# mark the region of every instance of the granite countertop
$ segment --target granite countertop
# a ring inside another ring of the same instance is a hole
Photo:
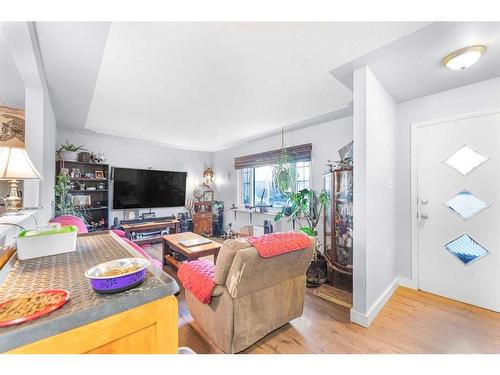
[[[175,280],[157,268],[150,265],[146,279],[141,285],[124,292],[113,294],[98,294],[91,288],[89,280],[84,276],[84,272],[89,268],[100,263],[115,259],[130,257],[142,257],[133,248],[110,231],[79,236],[77,240],[77,250],[74,252],[15,262],[0,287],[0,301],[8,300],[32,291],[56,288],[70,290],[70,299],[63,307],[39,319],[13,326],[0,328],[0,352],[4,352],[113,315],[176,293],[179,289]]]

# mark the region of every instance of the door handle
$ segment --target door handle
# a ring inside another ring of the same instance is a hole
[[[428,219],[428,214],[424,213],[423,213],[419,215],[421,216],[419,217],[422,219],[426,219],[424,220]]]

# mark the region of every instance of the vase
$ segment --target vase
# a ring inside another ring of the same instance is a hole
[[[327,282],[327,265],[326,260],[321,252],[319,252],[319,245],[317,241],[318,246],[316,247],[317,259],[312,260],[306,272],[306,287],[313,288],[317,287],[322,284]]]

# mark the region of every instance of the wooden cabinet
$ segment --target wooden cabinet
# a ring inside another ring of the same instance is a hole
[[[164,232],[172,234],[180,232],[180,220],[162,220],[158,219],[149,221],[141,221],[133,220],[132,222],[122,221],[121,226],[130,240],[139,245],[148,244],[152,244],[162,242],[162,233]],[[157,234],[153,233],[157,231]]]
[[[193,232],[200,235],[206,235],[213,236],[213,218],[212,201],[199,201],[194,203],[193,208],[194,210],[192,219],[193,221]]]
[[[194,213],[193,216],[193,227],[194,233],[202,235],[203,234],[207,234],[211,236],[212,234],[212,230],[213,220],[212,213]]]
[[[109,317],[64,332],[14,349],[6,353],[29,354],[81,354],[85,353],[94,354],[176,354],[178,347],[178,304],[175,296],[169,296]]]

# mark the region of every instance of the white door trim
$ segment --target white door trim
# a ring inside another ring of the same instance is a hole
[[[411,195],[410,199],[411,209],[411,266],[412,272],[411,279],[405,279],[403,285],[416,289],[419,289],[418,264],[418,233],[417,229],[418,217],[418,198],[417,194],[418,188],[418,160],[417,133],[419,128],[427,126],[432,126],[448,122],[489,115],[500,113],[500,108],[497,108],[452,116],[433,120],[411,123],[411,143],[410,147],[411,159]]]

